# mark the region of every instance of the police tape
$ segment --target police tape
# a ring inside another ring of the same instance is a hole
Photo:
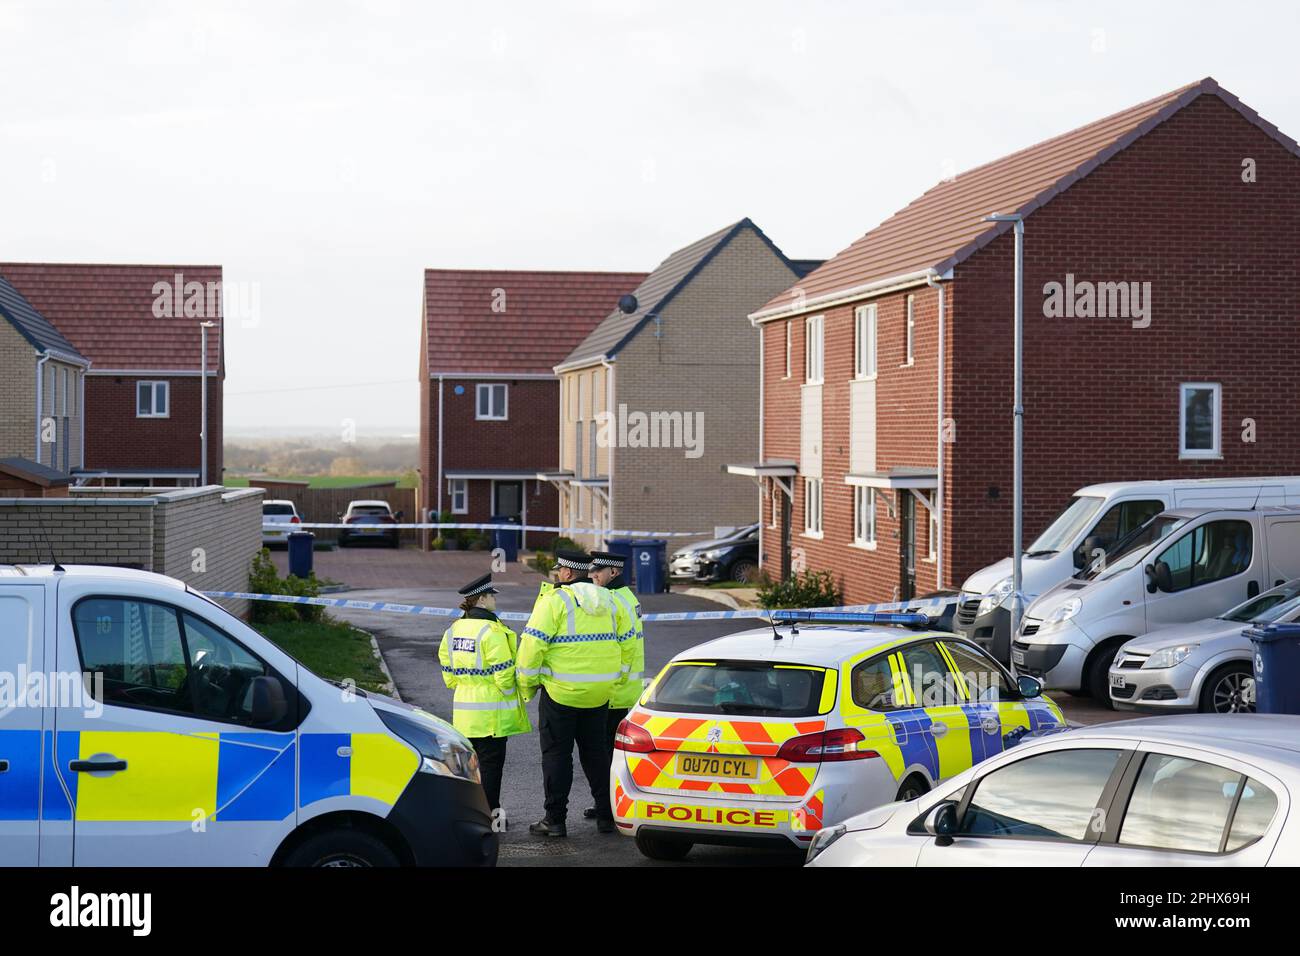
[[[327,598],[228,591],[204,591],[206,597],[233,600],[255,600],[373,612],[438,617],[459,618],[464,612],[458,608],[416,605],[342,598]],[[850,613],[881,612],[912,612],[934,617],[940,616],[955,600],[950,598],[916,601],[828,607],[812,609],[790,609]],[[672,622],[741,619],[757,619],[766,621],[778,612],[772,609],[743,609],[737,610],[667,612],[648,613],[641,616],[642,622]],[[501,611],[496,613],[500,620],[526,621],[530,615],[524,612]]]
[[[386,522],[380,523],[264,522],[263,530],[294,532],[300,529],[322,529],[349,530],[363,534],[371,533],[376,534],[394,530],[505,530],[587,535],[599,535],[607,539],[614,537],[649,538],[716,538],[715,531],[655,531],[531,525],[523,525],[511,523],[414,523]]]

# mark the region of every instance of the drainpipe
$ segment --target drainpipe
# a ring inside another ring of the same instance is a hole
[[[603,357],[601,363],[605,370],[606,376],[607,452],[607,473],[608,481],[606,498],[605,531],[612,530],[614,509],[614,448],[617,443],[617,434],[614,428],[614,390],[613,385],[614,367],[607,357]],[[608,547],[607,536],[602,535],[602,547]]]
[[[442,512],[443,452],[443,376],[440,372],[438,376],[438,415],[437,438],[437,452],[438,460],[436,472],[437,503],[436,510],[440,516]]]
[[[43,404],[43,368],[46,362],[51,358],[47,352],[40,355],[36,365],[36,398],[35,459],[37,463],[41,464],[41,448]]]
[[[938,300],[937,407],[937,422],[936,475],[937,483],[934,503],[937,529],[936,556],[936,590],[943,589],[944,569],[944,552],[943,547],[944,519],[943,504],[944,500],[945,458],[944,450],[945,394],[945,288],[930,274],[926,279],[928,285],[937,290]]]
[[[85,450],[85,427],[86,423],[85,404],[85,388],[86,368],[78,374],[78,405],[79,427],[79,460],[81,469],[86,469]]]
[[[761,464],[764,460],[764,395],[765,373],[765,326],[759,326],[758,348],[759,358],[758,444],[758,460]],[[763,504],[763,484],[761,479],[758,483],[759,503],[759,555],[760,571],[765,554],[764,529],[766,521]],[[774,482],[769,482],[769,490],[774,491]]]

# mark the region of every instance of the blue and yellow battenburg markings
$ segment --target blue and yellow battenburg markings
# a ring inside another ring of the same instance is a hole
[[[392,806],[418,768],[419,758],[410,747],[384,733],[332,734],[248,732],[182,734],[163,732],[88,731],[57,734],[37,730],[0,731],[0,754],[10,762],[10,770],[0,777],[0,820],[28,820],[45,819],[94,821],[190,821],[199,812],[214,821],[280,821],[295,812],[295,764],[299,770],[298,807],[340,795],[368,797]],[[107,752],[126,760],[130,771],[102,777],[66,771],[68,761]],[[44,788],[37,770],[44,750]],[[55,773],[55,756],[65,772]]]

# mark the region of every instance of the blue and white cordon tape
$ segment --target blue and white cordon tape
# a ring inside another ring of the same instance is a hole
[[[916,623],[916,614],[934,618],[941,616],[954,599],[935,598],[921,601],[842,606],[824,608],[776,610],[758,609],[712,611],[664,612],[642,615],[642,622],[670,622],[739,619],[759,619],[797,622],[814,613],[822,622],[831,622],[833,614],[844,614],[843,621],[852,621],[854,614],[870,613],[897,614],[898,620],[881,619],[877,623]],[[236,600],[255,600],[310,605],[360,611],[439,617],[458,618],[464,613],[458,608],[415,605],[341,598],[326,598],[225,591],[205,591],[206,597]],[[526,621],[530,615],[524,612],[501,611],[497,615],[501,620]]]
[[[647,538],[715,538],[713,531],[682,532],[678,531],[656,531],[529,525],[509,523],[371,523],[357,524],[310,522],[291,523],[275,522],[264,522],[263,530],[294,531],[301,529],[328,529],[362,531],[371,531],[440,529],[469,530],[501,530],[550,532],[585,535],[600,534],[607,539],[611,537]]]

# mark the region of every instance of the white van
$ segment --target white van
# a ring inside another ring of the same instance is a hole
[[[1046,687],[1089,694],[1109,707],[1108,668],[1120,647],[1137,636],[1162,627],[1214,617],[1244,601],[1300,575],[1300,508],[1260,508],[1256,509],[1177,509],[1162,513],[1108,551],[1095,570],[1086,570],[1050,589],[1030,605],[1012,644],[1012,665],[1018,673],[1039,677]]]
[[[1300,505],[1300,477],[1110,482],[1081,488],[1057,517],[1026,549],[1022,561],[1022,590],[1026,606],[1045,591],[1084,568],[1095,556],[1158,513],[1174,508],[1225,508]],[[963,583],[953,630],[985,648],[1001,663],[1010,664],[1010,617],[1012,561],[1009,557],[975,572]]]
[[[498,846],[472,745],[449,724],[398,701],[324,681],[218,605],[171,577],[107,567],[0,566],[0,864],[24,866],[192,865],[287,866],[492,865]]]

